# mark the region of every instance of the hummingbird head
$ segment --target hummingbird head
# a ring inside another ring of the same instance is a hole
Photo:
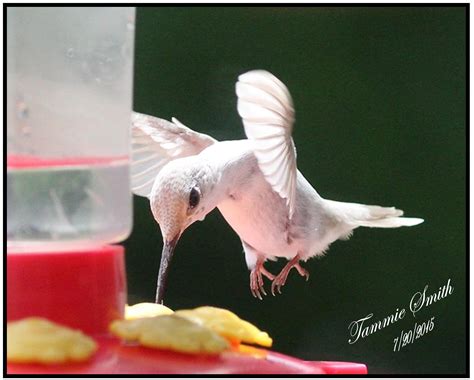
[[[150,197],[151,207],[155,220],[159,223],[163,238],[163,247],[157,286],[156,303],[162,303],[170,261],[177,243],[184,230],[197,220],[202,220],[217,204],[214,199],[212,178],[210,168],[197,162],[194,156],[174,160],[168,163],[159,173],[154,183]]]

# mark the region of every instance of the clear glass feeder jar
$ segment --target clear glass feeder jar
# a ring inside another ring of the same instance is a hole
[[[135,8],[130,7],[7,7],[7,239],[9,247],[58,246],[107,244],[124,240],[130,232],[132,221],[132,205],[129,175],[130,118],[132,103],[132,80]]]

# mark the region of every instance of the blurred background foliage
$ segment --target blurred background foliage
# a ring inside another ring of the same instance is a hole
[[[134,110],[168,119],[174,116],[188,126],[221,140],[245,138],[237,111],[234,84],[239,74],[251,69],[268,69],[289,87],[297,111],[294,138],[298,153],[298,168],[324,198],[399,207],[409,216],[423,217],[426,223],[416,227],[386,230],[360,228],[348,242],[334,242],[325,258],[309,260],[305,266],[312,274],[308,283],[292,272],[281,296],[254,300],[249,291],[249,278],[240,241],[217,210],[188,229],[179,242],[172,265],[165,303],[174,309],[208,304],[228,308],[267,331],[274,339],[274,350],[311,360],[341,360],[367,363],[370,373],[463,373],[466,369],[466,29],[466,9],[461,7],[168,7],[146,7],[137,9]],[[134,197],[134,230],[126,242],[129,302],[153,301],[162,244],[161,234],[151,214],[147,199]],[[404,319],[350,346],[348,323],[373,313],[372,323],[408,306],[412,295],[427,286],[431,295],[450,278],[455,293],[413,316],[408,312]],[[434,315],[435,329],[399,352],[393,352],[393,339]],[[268,266],[276,273],[285,263],[281,260]]]

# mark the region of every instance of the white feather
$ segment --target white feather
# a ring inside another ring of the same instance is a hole
[[[253,142],[253,150],[266,180],[279,195],[286,200],[290,220],[295,210],[296,180],[297,167],[296,162],[296,151],[291,137],[294,119],[294,112],[292,100],[289,91],[281,81],[268,72],[261,70],[254,70],[241,75],[236,85],[236,93],[238,97],[237,109],[242,119],[247,138]]]
[[[366,205],[357,203],[342,202],[330,200],[324,200],[324,204],[339,218],[339,220],[355,227],[355,228],[360,226],[365,227],[394,228],[404,226],[414,226],[423,222],[424,220],[420,218],[415,218],[401,217],[404,213],[403,211],[394,207],[386,207],[370,205]]]
[[[424,220],[420,218],[398,217],[391,217],[393,218],[388,218],[372,221],[368,221],[360,222],[359,225],[365,227],[389,228],[395,228],[405,226],[414,226],[420,224],[424,222]]]
[[[207,147],[218,142],[210,136],[193,131],[173,117],[171,122],[148,115],[132,112],[132,162],[131,169],[132,191],[137,195],[148,197],[150,193],[154,180],[161,169],[170,161],[179,158],[198,154]]]

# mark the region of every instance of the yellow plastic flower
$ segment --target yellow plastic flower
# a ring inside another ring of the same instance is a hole
[[[88,359],[97,351],[97,345],[95,341],[81,332],[55,323],[43,318],[32,317],[7,323],[7,362],[54,364],[63,363],[69,361],[80,362]]]
[[[162,349],[167,349],[180,352],[198,354],[217,354],[229,348],[229,343],[216,333],[209,329],[184,318],[172,314],[153,317],[142,318],[131,320],[115,320],[110,326],[110,331],[115,335],[128,341],[137,341],[142,345],[146,347]]]
[[[260,330],[249,322],[241,319],[235,314],[228,310],[209,306],[204,306],[193,309],[181,310],[175,311],[174,315],[186,318],[209,328],[232,342],[242,342],[269,347],[272,345],[272,339],[267,333]]]
[[[130,320],[147,317],[153,317],[163,315],[168,315],[173,314],[173,310],[163,305],[154,303],[139,303],[131,306],[126,305],[125,310],[125,319]]]

